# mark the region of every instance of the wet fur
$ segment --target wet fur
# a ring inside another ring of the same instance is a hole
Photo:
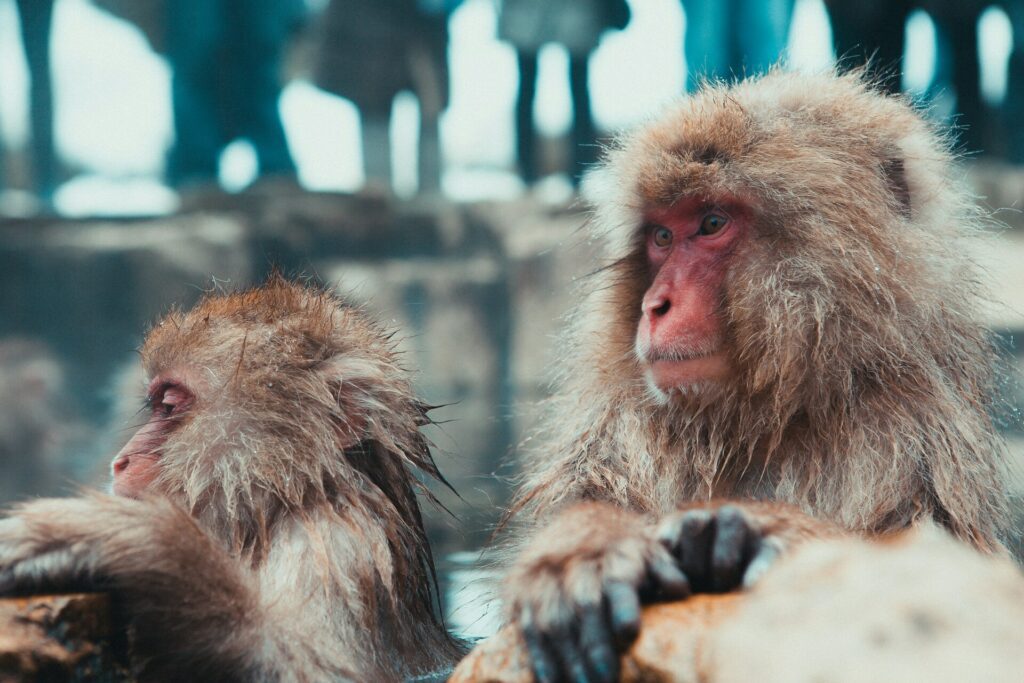
[[[161,497],[140,501],[103,496],[32,503],[0,525],[0,571],[15,557],[33,557],[0,577],[0,585],[44,586],[85,577],[112,589],[124,604],[134,630],[137,673],[144,680],[175,680],[183,676],[212,680],[314,681],[343,679],[391,681],[448,667],[463,651],[437,616],[433,563],[416,499],[417,472],[440,479],[420,427],[428,421],[424,405],[416,400],[388,333],[360,310],[328,293],[274,278],[262,287],[239,293],[209,297],[189,312],[172,312],[151,331],[141,352],[148,379],[171,372],[194,390],[195,402],[161,454],[162,470],[154,486]],[[65,545],[80,552],[49,562],[47,551]]]

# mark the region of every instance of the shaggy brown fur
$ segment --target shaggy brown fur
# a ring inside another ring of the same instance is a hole
[[[151,487],[157,495],[138,500],[101,496],[31,502],[0,523],[0,591],[108,586],[121,602],[132,626],[138,674],[144,680],[242,680],[315,681],[344,679],[389,681],[449,666],[462,652],[433,611],[433,564],[415,496],[415,470],[439,477],[420,428],[427,420],[424,406],[415,399],[388,334],[360,311],[329,294],[274,278],[261,288],[225,296],[210,296],[188,313],[172,312],[149,333],[142,354],[148,377],[171,375],[194,392],[194,402],[160,449],[160,472]]]
[[[525,479],[511,516],[532,524],[577,500],[601,500],[648,515],[663,515],[684,502],[727,497],[784,501],[853,531],[874,535],[933,519],[978,548],[997,550],[1006,512],[1001,466],[1004,448],[990,421],[994,351],[976,316],[982,293],[966,246],[980,222],[957,178],[947,144],[903,99],[878,95],[858,76],[772,74],[731,86],[709,85],[622,141],[590,183],[594,236],[605,244],[609,264],[584,282],[564,364],[538,447],[525,458]],[[649,392],[633,349],[643,293],[650,280],[643,260],[642,214],[686,197],[737,196],[756,208],[755,229],[727,270],[722,309],[734,379],[695,396],[655,397]]]

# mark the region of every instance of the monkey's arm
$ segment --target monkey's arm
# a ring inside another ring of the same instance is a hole
[[[261,642],[260,615],[254,591],[238,563],[203,532],[186,512],[163,500],[140,501],[98,495],[79,498],[37,500],[17,507],[10,518],[0,520],[0,594],[52,591],[102,590],[111,592],[133,628],[133,651],[143,680],[176,680],[184,676],[226,680],[250,680],[260,676],[252,651]]]
[[[568,680],[591,681],[617,681],[620,653],[636,636],[639,625],[641,592],[681,598],[689,593],[688,584],[669,551],[651,532],[651,519],[606,503],[591,502],[574,504],[555,516],[528,542],[514,562],[505,584],[504,597],[508,619],[520,626],[539,683]]]
[[[715,503],[684,508],[657,521],[606,503],[587,502],[574,505],[558,515],[530,541],[515,562],[506,582],[505,596],[509,619],[520,625],[538,681],[617,681],[620,654],[638,635],[641,603],[685,598],[692,592],[725,592],[751,584],[782,552],[805,539],[829,534],[833,528],[785,506],[765,503]]]

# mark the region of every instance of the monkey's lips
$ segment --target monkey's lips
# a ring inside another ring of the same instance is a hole
[[[722,351],[709,353],[685,358],[655,356],[646,360],[646,368],[650,381],[660,390],[666,392],[699,384],[721,380],[728,374],[729,366],[726,356]]]

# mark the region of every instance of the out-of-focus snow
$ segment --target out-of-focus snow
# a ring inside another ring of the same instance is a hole
[[[163,164],[163,152],[171,140],[170,71],[165,62],[152,52],[140,30],[97,9],[86,0],[57,0],[55,10],[51,48],[55,97],[56,141],[59,152],[70,164],[115,177],[160,174]]]
[[[54,202],[63,214],[69,217],[155,215],[172,213],[179,205],[177,194],[154,177],[137,176],[116,178],[96,173],[85,173],[75,177],[62,185],[57,191]]]
[[[14,0],[0,0],[0,142],[7,146],[22,146],[27,136],[26,122],[27,92],[28,81],[18,29],[17,16]]]
[[[992,6],[986,9],[980,18],[978,28],[980,57],[982,62],[981,75],[981,88],[983,96],[990,104],[995,105],[1002,101],[1006,94],[1008,73],[1007,69],[1008,61],[1012,48],[1013,33],[1009,18],[1001,8]]]
[[[320,90],[307,81],[293,81],[284,88],[280,106],[290,148],[297,162],[301,185],[313,190],[338,190],[353,191],[363,184],[362,155],[359,140],[359,116],[354,104]]]

